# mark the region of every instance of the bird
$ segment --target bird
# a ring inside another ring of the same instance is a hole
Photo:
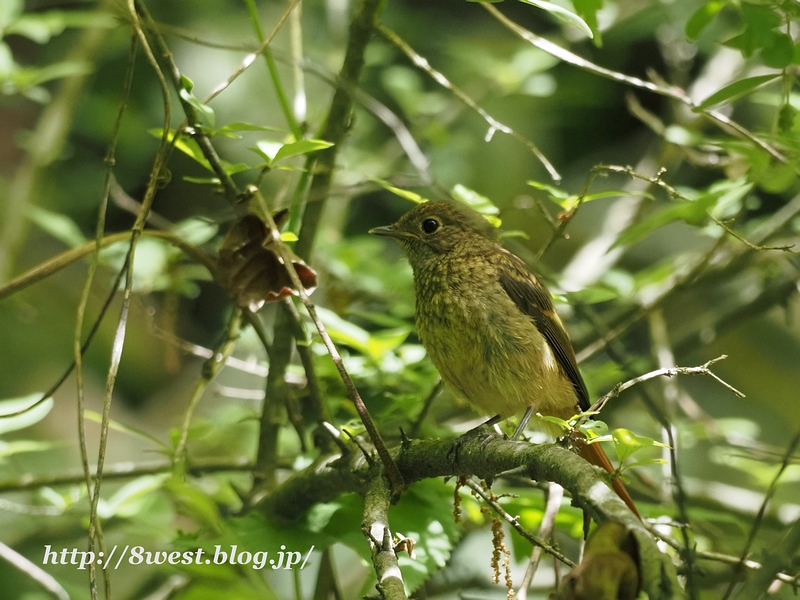
[[[499,244],[499,231],[478,212],[462,203],[449,201],[428,201],[419,204],[393,224],[371,229],[368,233],[395,239],[400,243],[412,267],[416,297],[415,322],[418,336],[446,385],[479,412],[493,417],[484,424],[492,424],[525,412],[518,434],[533,411],[566,420],[590,408],[590,399],[567,331],[555,310],[550,292],[540,278],[531,272],[524,261]],[[600,444],[579,444],[581,457],[613,474],[615,470]],[[612,487],[635,515],[641,519],[630,495],[619,477],[613,477]],[[539,420],[538,426],[556,436],[563,432],[557,425]]]

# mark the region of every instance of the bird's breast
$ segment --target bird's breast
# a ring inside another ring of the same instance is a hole
[[[574,414],[577,401],[573,387],[561,372],[549,346],[531,318],[520,311],[494,276],[490,265],[473,265],[469,270],[453,269],[442,263],[438,271],[415,275],[417,301],[416,310],[416,323],[419,336],[431,359],[450,388],[482,413],[506,417],[521,413],[529,406],[535,406],[539,412],[567,417]]]

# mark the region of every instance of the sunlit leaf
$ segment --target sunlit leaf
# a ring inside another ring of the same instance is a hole
[[[53,399],[49,398],[27,411],[15,416],[6,416],[22,411],[36,403],[41,397],[41,393],[30,394],[30,395],[13,399],[0,400],[0,434],[3,434],[27,428],[37,423],[47,416],[53,407],[54,403]]]
[[[643,448],[655,446],[658,447],[669,447],[664,444],[648,437],[639,436],[629,430],[620,428],[613,431],[611,437],[614,443],[614,447],[620,464],[624,463],[632,454]]]
[[[203,154],[198,144],[191,138],[181,134],[176,141],[174,130],[170,130],[167,134],[167,141],[174,143],[174,147],[196,161],[209,171],[214,172],[210,164]],[[154,129],[149,129],[148,133],[160,140],[164,132],[160,129],[156,128]]]
[[[165,480],[169,477],[169,474],[161,474],[157,475],[149,475],[137,478],[125,484],[108,499],[104,501],[98,511],[103,518],[110,518],[115,516],[125,518],[133,516],[139,513],[145,505],[142,501],[154,491],[161,489]]]
[[[463,202],[485,216],[490,215],[495,215],[499,213],[499,209],[488,197],[484,196],[469,188],[461,184],[457,184],[452,188],[452,193],[455,198]]]
[[[687,22],[685,28],[685,35],[691,41],[696,40],[702,31],[728,2],[716,0],[703,3],[692,15]]]
[[[594,36],[594,44],[599,47],[603,45],[597,19],[597,13],[603,6],[603,0],[573,0],[572,3],[578,16],[582,18],[591,30]]]
[[[414,192],[395,187],[391,183],[376,177],[368,177],[369,180],[375,182],[384,189],[398,196],[415,203],[420,204],[429,201],[428,199]]]
[[[543,0],[519,0],[526,3],[546,11],[552,14],[558,18],[580,29],[585,35],[591,39],[594,35],[591,29],[582,18],[568,10],[556,4]]]
[[[284,159],[299,155],[307,154],[332,147],[333,144],[324,140],[312,139],[305,139],[283,145],[274,156],[274,162]]]
[[[782,74],[771,74],[767,75],[756,76],[737,80],[719,90],[707,98],[692,110],[697,111],[701,111],[710,109],[720,105],[732,102],[752,93],[761,87],[779,78]]]
[[[7,442],[0,440],[0,460],[13,455],[21,453],[39,452],[49,450],[57,446],[50,442],[40,442],[28,440],[18,440]]]

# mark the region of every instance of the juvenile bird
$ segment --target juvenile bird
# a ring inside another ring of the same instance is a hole
[[[449,202],[434,201],[420,204],[393,225],[372,229],[370,233],[397,239],[403,248],[413,269],[416,295],[416,326],[419,337],[445,383],[457,394],[482,413],[495,416],[488,423],[533,410],[545,415],[567,419],[590,407],[589,397],[567,332],[556,312],[548,289],[527,267],[524,262],[499,244],[497,230],[481,215],[465,205]],[[599,444],[583,444],[579,454],[591,463],[613,473],[613,467]],[[633,512],[638,513],[623,483],[616,477],[612,486]]]

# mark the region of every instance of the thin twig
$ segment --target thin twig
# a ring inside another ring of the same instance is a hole
[[[679,375],[705,375],[713,378],[740,398],[746,397],[744,394],[723,380],[711,371],[709,367],[715,363],[725,359],[728,355],[722,355],[714,359],[708,361],[701,366],[691,367],[675,367],[658,369],[614,386],[609,392],[602,397],[590,407],[589,412],[599,412],[609,400],[620,395],[624,391],[640,383],[663,376],[667,377],[671,377]]]
[[[762,568],[762,564],[751,559],[745,559],[743,562],[741,557],[715,552],[696,550],[695,553],[696,558],[733,565],[738,565],[751,570],[757,570]],[[683,547],[679,541],[661,531],[658,524],[645,522],[645,527],[657,538],[676,550],[681,551]],[[790,584],[795,586],[800,584],[800,574],[792,576],[786,573],[779,573],[775,576],[779,581]]]
[[[255,0],[245,0],[252,25],[261,44],[259,51],[247,56],[243,62],[242,71],[253,62],[253,56],[261,53],[264,58],[282,111],[291,131],[297,141],[303,138],[303,131],[296,119],[281,81],[269,45],[276,34],[282,27],[288,17],[296,11],[299,11],[299,0],[293,0],[285,10],[269,37],[265,37],[259,18]],[[213,91],[215,96],[231,83],[235,77],[231,77],[223,86]],[[211,100],[210,96],[206,101]]]
[[[318,315],[315,306],[310,300],[296,271],[291,267],[292,261],[287,253],[275,223],[269,211],[265,211],[265,217],[275,244],[276,249],[292,281],[293,285],[316,327],[338,371],[351,399],[354,404],[376,450],[381,459],[391,486],[393,498],[397,500],[405,487],[402,476],[394,461],[391,457],[380,434],[373,421],[355,385],[349,375],[335,345],[328,334],[324,325]],[[255,186],[249,186],[247,191],[263,202],[260,192]]]
[[[5,560],[14,567],[23,573],[51,595],[59,600],[70,600],[70,596],[57,580],[39,566],[0,541],[0,558]]]
[[[193,414],[198,402],[209,385],[220,371],[234,350],[238,338],[242,315],[240,309],[234,309],[231,316],[225,337],[211,357],[207,359],[203,366],[201,378],[197,381],[184,416],[184,420],[180,435],[173,457],[173,466],[184,472],[187,461],[186,447]]]
[[[641,89],[679,101],[694,110],[699,106],[681,89],[675,86],[663,86],[599,66],[533,33],[507,18],[493,4],[482,3],[483,7],[508,29],[537,48],[567,63],[599,76],[636,88]],[[788,160],[784,155],[767,143],[760,139],[754,134],[719,111],[703,109],[697,111],[726,129],[752,142],[782,163],[788,164]]]
[[[298,0],[292,0],[282,14],[269,36],[262,40],[260,45],[256,51],[249,55],[243,60],[242,65],[227,78],[226,81],[218,85],[202,102],[208,103],[233,83],[245,70],[251,66],[259,54],[263,53],[266,57],[270,57],[269,46],[276,35],[283,26],[291,13],[300,1]],[[259,36],[263,38],[263,33],[259,28]],[[302,134],[296,139],[302,139]],[[277,84],[276,90],[281,87]],[[294,123],[292,119],[290,126]],[[294,126],[291,130],[295,131]]]
[[[119,285],[119,280],[109,292],[101,314],[97,317],[86,341],[82,343],[83,330],[86,312],[94,279],[100,260],[100,244],[95,244],[78,306],[73,339],[73,363],[76,375],[77,401],[77,421],[80,454],[88,497],[92,498],[92,487],[85,427],[85,393],[83,373],[83,355],[90,343],[115,295]],[[99,241],[104,235],[109,196],[113,180],[113,167],[115,163],[116,150],[123,118],[132,87],[138,40],[134,30],[132,33],[125,77],[123,83],[122,97],[104,161],[105,165],[104,180],[98,212],[95,237]],[[111,596],[109,571],[103,569],[107,599]],[[99,532],[100,548],[105,553],[104,542],[100,522],[93,523]],[[126,263],[117,275],[119,279],[123,272],[127,272],[128,262],[133,257],[126,257]],[[95,566],[90,564],[90,577],[92,577]],[[49,397],[53,394],[45,394],[42,399]],[[90,551],[94,549],[90,543]]]
[[[429,394],[423,403],[423,407],[409,429],[409,436],[412,438],[416,438],[419,434],[423,422],[426,417],[435,397],[439,394],[444,387],[444,383],[442,379],[438,377],[437,381]]]
[[[48,476],[35,476],[31,474],[24,474],[13,480],[0,481],[0,493],[15,492],[55,486],[84,484],[84,474],[81,472]],[[103,479],[108,480],[133,479],[147,475],[153,475],[172,472],[172,462],[149,465],[135,465],[131,463],[122,463],[106,467],[103,472]],[[228,462],[212,461],[193,463],[188,466],[188,472],[197,476],[207,473],[238,471],[250,472],[256,467],[247,457],[235,462]],[[91,477],[95,479],[96,473],[92,471]]]
[[[563,487],[558,484],[553,482],[549,482],[547,494],[547,500],[540,527],[539,526],[538,537],[543,540],[551,538],[552,533],[556,517],[559,511],[563,494]],[[528,590],[536,573],[542,554],[542,550],[541,546],[535,545],[533,549],[527,569],[516,596],[516,600],[526,600]]]
[[[493,117],[462,90],[451,82],[440,72],[434,69],[426,59],[418,53],[394,31],[382,24],[377,24],[376,29],[383,38],[403,52],[415,65],[426,73],[437,83],[449,91],[476,113],[489,125],[490,129],[486,136],[486,141],[490,140],[496,130],[512,137],[527,147],[546,169],[553,180],[557,182],[561,182],[561,176],[549,160],[533,142]]]
[[[493,499],[485,492],[480,484],[473,478],[467,478],[466,485],[469,487],[489,504],[495,512],[505,520],[523,537],[534,545],[539,547],[556,558],[563,563],[574,569],[575,563],[568,558],[548,543],[543,539],[531,533],[519,524],[519,517],[513,517],[507,512],[503,508],[497,501]]]
[[[688,499],[680,473],[678,438],[675,421],[674,399],[678,392],[678,383],[664,378],[663,383],[664,408],[667,415],[667,423],[661,425],[665,446],[662,450],[666,457],[665,464],[666,475],[665,480],[671,483],[672,495],[667,501],[674,500],[677,508],[677,519],[681,525],[680,530],[683,543],[680,553],[684,561],[687,594],[691,598],[696,598],[698,594],[697,583],[695,575],[695,549],[690,536],[691,524],[687,505]],[[670,347],[666,322],[661,309],[656,309],[650,315],[649,324],[656,357],[659,365],[663,368],[670,364],[674,364],[674,355]]]
[[[662,189],[670,196],[674,199],[690,202],[692,201],[662,179],[666,171],[662,169],[653,177],[637,172],[630,166],[606,165],[601,164],[594,167],[592,171],[618,173],[625,174],[632,178],[648,182]],[[707,212],[708,217],[716,224],[732,236],[742,242],[750,249],[756,251],[771,251],[775,250],[779,251],[792,252],[793,246],[766,246],[752,243],[743,236],[731,228],[724,222]]]
[[[120,313],[112,345],[111,357],[106,379],[97,463],[97,475],[94,481],[94,488],[89,498],[90,504],[88,542],[90,551],[94,549],[95,540],[99,535],[101,547],[104,542],[97,515],[99,503],[103,468],[107,449],[111,407],[116,378],[121,360],[127,329],[127,321],[132,294],[134,257],[138,240],[144,228],[146,217],[155,196],[158,181],[164,166],[165,154],[168,147],[168,130],[171,118],[171,107],[168,87],[149,46],[143,31],[140,27],[133,0],[129,0],[128,8],[132,21],[134,31],[148,60],[155,70],[161,89],[164,108],[164,121],[162,137],[153,165],[140,212],[131,230],[130,244],[126,256],[127,266]],[[93,600],[98,599],[94,563],[89,568],[90,593]]]
[[[787,449],[780,467],[773,478],[767,491],[754,521],[750,529],[748,536],[741,553],[739,563],[735,569],[722,600],[728,600],[740,579],[741,572],[745,562],[749,554],[753,543],[763,521],[769,503],[777,489],[778,481],[790,464],[800,443],[800,432],[792,440]]]

